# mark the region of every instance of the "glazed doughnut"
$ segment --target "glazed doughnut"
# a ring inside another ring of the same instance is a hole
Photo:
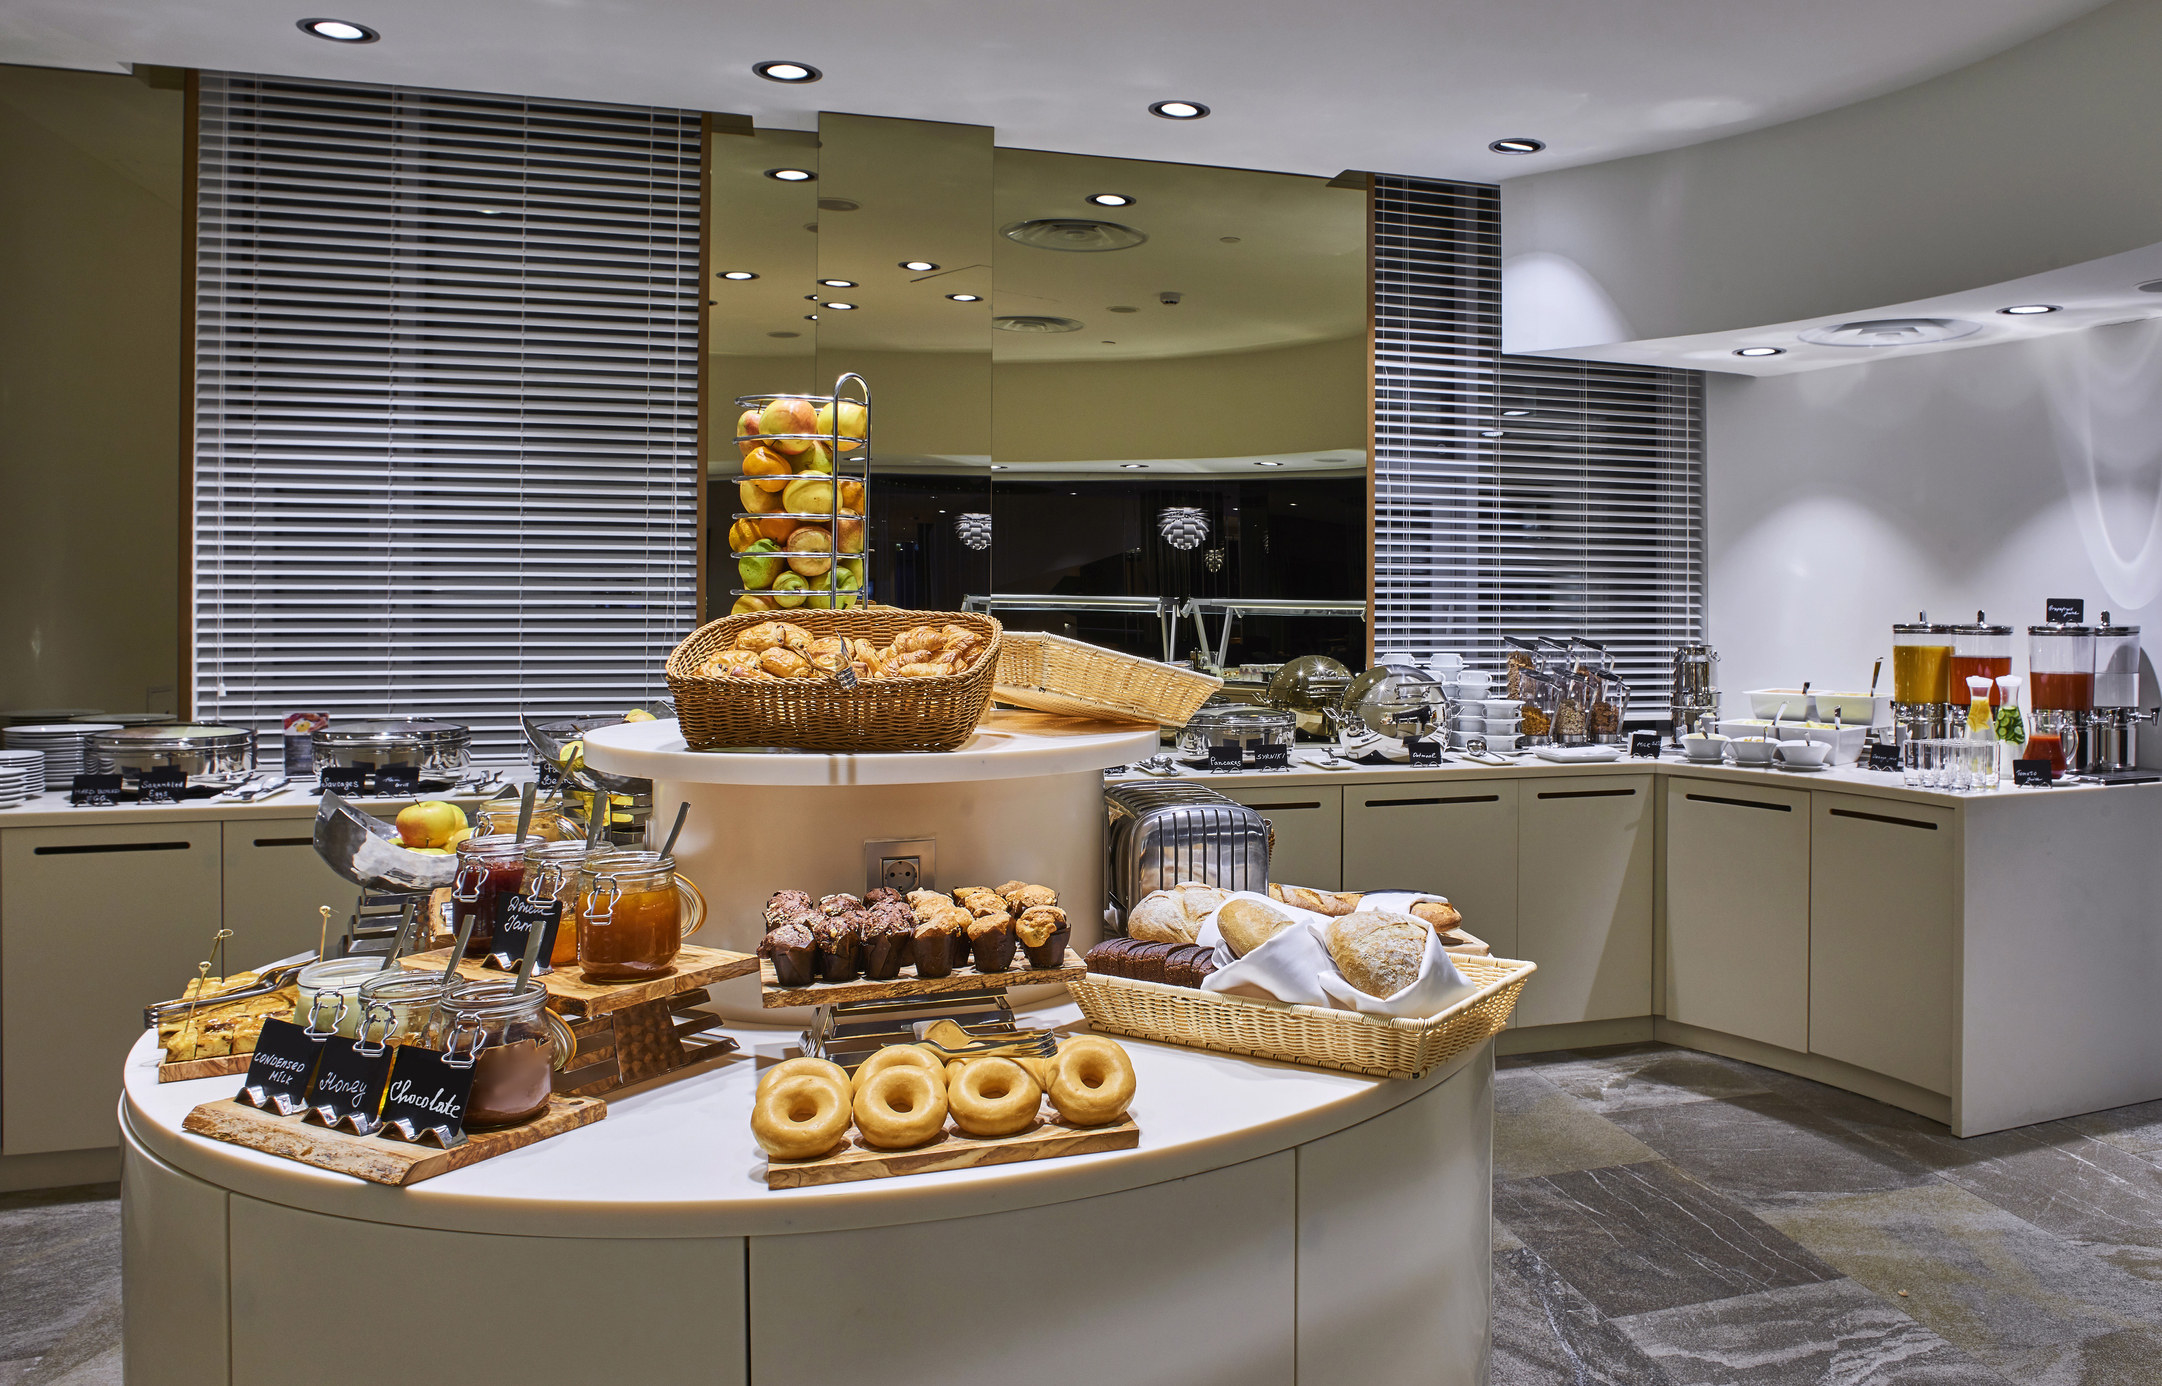
[[[1100,1036],[1084,1035],[1071,1037],[1060,1047],[1049,1096],[1062,1121],[1072,1125],[1093,1126],[1112,1123],[1125,1111],[1135,1091],[1136,1079],[1130,1060],[1121,1046]]]
[[[799,1057],[784,1060],[760,1074],[756,1091],[762,1095],[769,1086],[782,1078],[802,1074],[811,1074],[839,1084],[845,1097],[850,1088],[850,1080],[846,1070],[827,1060],[810,1057]]]
[[[1002,1057],[985,1057],[968,1061],[948,1091],[948,1103],[957,1126],[970,1136],[1005,1136],[1025,1129],[1036,1121],[1043,1092],[1035,1078],[1018,1063]]]
[[[945,1085],[945,1066],[938,1058],[922,1047],[911,1043],[890,1046],[876,1051],[857,1068],[853,1081],[853,1088],[859,1093],[868,1079],[886,1068],[898,1065],[921,1068],[936,1076],[942,1089]]]
[[[799,1072],[779,1079],[764,1088],[755,1099],[751,1122],[755,1140],[769,1157],[790,1160],[807,1160],[826,1154],[842,1143],[849,1126],[851,1113],[844,1089],[824,1075]]]
[[[863,1079],[860,1074],[853,1102],[854,1119],[867,1145],[888,1149],[901,1149],[921,1145],[942,1134],[948,1108],[942,1075],[910,1064],[890,1064]]]

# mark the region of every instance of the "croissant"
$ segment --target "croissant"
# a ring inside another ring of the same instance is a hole
[[[775,677],[784,678],[808,677],[813,671],[813,666],[805,656],[792,649],[781,647],[767,649],[759,658],[764,671]]]
[[[717,652],[706,659],[697,670],[698,675],[741,678],[762,676],[759,654],[746,649],[732,649]]]
[[[736,639],[736,649],[758,653],[786,644],[782,623],[777,621],[767,621],[752,626],[739,633]]]
[[[814,638],[808,630],[798,625],[781,620],[774,623],[780,630],[785,644],[800,654],[807,654]]]
[[[945,642],[941,627],[921,626],[906,631],[893,642],[892,650],[897,653],[938,650]]]
[[[940,662],[908,664],[897,671],[901,678],[926,678],[946,676],[954,672],[952,665]]]
[[[842,661],[848,657],[849,647],[847,639],[835,636],[815,638],[804,652],[815,666],[828,670],[837,669]]]

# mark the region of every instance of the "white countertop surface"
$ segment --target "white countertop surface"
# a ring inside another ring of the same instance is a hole
[[[242,1079],[227,1077],[159,1085],[153,1036],[146,1034],[127,1058],[121,1118],[149,1152],[189,1174],[243,1195],[318,1212],[398,1225],[509,1234],[610,1237],[701,1237],[805,1232],[939,1220],[1062,1202],[1180,1178],[1270,1154],[1347,1128],[1408,1100],[1486,1055],[1483,1045],[1418,1081],[1371,1078],[1122,1038],[1138,1075],[1131,1112],[1143,1132],[1137,1149],[800,1189],[767,1190],[748,1119],[757,1070],[794,1050],[795,1030],[731,1026],[742,1052],[610,1097],[605,1120],[409,1188],[385,1187],[182,1132],[179,1125],[196,1104],[233,1095]],[[1086,1028],[1070,1002],[1023,1014],[1024,1023]]]

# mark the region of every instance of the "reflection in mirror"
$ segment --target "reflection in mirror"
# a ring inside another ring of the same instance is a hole
[[[1253,667],[1233,684],[1265,685],[1267,667],[1308,652],[1363,666],[1367,552],[1367,269],[1365,203],[1361,193],[1290,175],[999,149],[994,329],[995,589],[1001,619],[1016,627],[1054,630],[1158,659],[1166,655],[1159,609],[1181,612],[1173,632],[1179,656]],[[1225,604],[1252,599],[1319,607],[1324,614],[1231,614]],[[1203,656],[1188,603],[1203,598],[1210,650]]]

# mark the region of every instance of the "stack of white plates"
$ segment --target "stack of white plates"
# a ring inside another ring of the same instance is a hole
[[[5,729],[4,737],[6,748],[38,750],[44,753],[45,788],[69,789],[74,776],[93,771],[88,763],[87,742],[92,734],[120,729],[116,723],[59,723],[55,724],[12,726]]]
[[[22,708],[16,709],[0,710],[0,727],[24,725],[48,725],[96,715],[101,710],[82,708]]]
[[[41,751],[26,749],[0,749],[0,808],[16,806],[39,794],[44,788],[44,757]]]

